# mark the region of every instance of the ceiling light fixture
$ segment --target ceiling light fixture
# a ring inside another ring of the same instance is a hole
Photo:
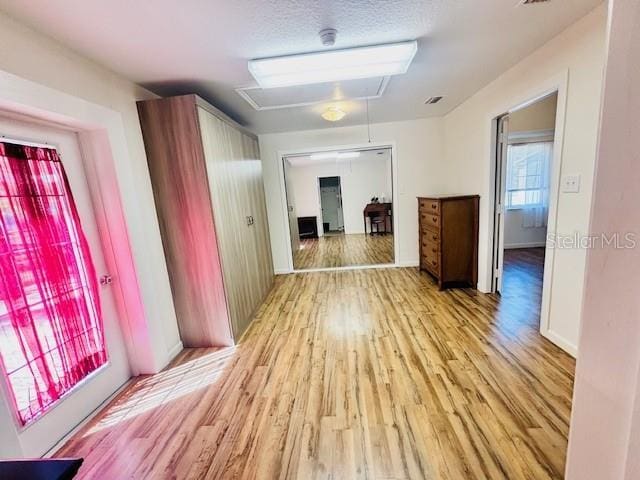
[[[417,41],[412,41],[398,43],[354,48],[252,60],[248,61],[248,68],[261,88],[270,88],[321,83],[337,81],[404,74],[407,70],[417,51]]]
[[[346,112],[337,107],[330,107],[324,111],[321,115],[324,119],[331,122],[335,122],[340,120],[346,116]]]
[[[310,159],[313,160],[348,159],[357,158],[361,156],[361,152],[357,151],[347,152],[338,152],[332,151],[334,152],[323,152],[310,155]]]
[[[357,151],[354,151],[350,152],[342,152],[338,154],[338,159],[349,159],[356,158],[360,157],[361,153],[362,152]]]

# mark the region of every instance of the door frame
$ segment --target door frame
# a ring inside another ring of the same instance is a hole
[[[327,232],[324,232],[324,215],[322,201],[322,188],[320,182],[321,179],[332,178],[338,178],[338,184],[340,199],[340,208],[342,209],[342,179],[340,175],[333,175],[331,176],[317,177],[319,206],[320,206],[321,220],[323,236]],[[342,210],[342,229],[344,234],[344,213]]]
[[[507,160],[508,144],[508,133],[509,115],[508,113],[501,116],[496,119],[496,134],[494,138],[496,145],[495,163],[496,161],[494,180],[495,184],[494,191],[494,220],[493,233],[494,231],[493,244],[492,278],[491,289],[492,293],[501,293],[503,276],[505,222],[506,206],[505,208]]]
[[[563,156],[564,136],[569,73],[567,69],[548,79],[540,85],[505,100],[501,106],[493,111],[490,116],[490,141],[489,204],[488,214],[489,218],[489,226],[487,234],[488,246],[495,246],[496,191],[497,147],[498,119],[504,116],[526,107],[552,94],[557,92],[557,101],[552,165],[550,172],[549,204],[547,226],[547,243],[545,249],[545,255],[539,332],[546,338],[573,356],[577,356],[577,350],[575,346],[568,343],[551,330],[551,300],[554,277],[554,268],[555,250],[549,240],[557,235],[557,219]],[[486,272],[487,276],[486,280],[491,292],[495,293],[496,286],[494,269],[495,261],[495,248],[487,256]]]
[[[131,190],[128,183],[133,162],[129,152],[129,144],[121,113],[111,109],[10,74],[0,71],[0,110],[3,116],[59,129],[73,131],[77,135],[106,264],[115,281],[111,286],[115,300],[131,373],[157,373],[182,347],[181,342],[163,352],[158,351],[162,337],[162,326],[156,327],[146,319],[156,311],[144,301],[136,267],[137,263],[131,243],[141,239],[140,232],[128,230],[127,217],[140,213],[136,200],[126,196]],[[30,426],[40,422],[47,422],[51,417],[44,415],[24,429],[12,421],[2,433],[10,437],[16,456],[39,457],[53,447],[38,437]],[[55,429],[55,435],[62,439],[75,427],[74,422],[80,423],[94,414],[99,405],[87,405],[71,413],[69,424]],[[0,417],[7,408],[11,414],[8,418],[14,418],[4,378],[0,378]],[[53,407],[60,410],[67,406],[64,401]],[[109,391],[100,401],[105,401],[113,392]],[[39,143],[41,139],[22,139]]]
[[[397,153],[396,142],[391,140],[386,142],[370,142],[358,144],[351,144],[301,148],[289,150],[281,150],[277,152],[279,173],[281,213],[285,226],[285,232],[289,239],[286,243],[286,249],[288,257],[288,266],[286,271],[277,271],[276,274],[284,274],[302,272],[346,270],[369,268],[388,268],[401,266],[399,259],[399,247],[401,235],[398,226],[398,211],[399,207]],[[384,148],[391,149],[392,198],[393,216],[394,263],[386,265],[355,266],[301,270],[295,270],[293,262],[293,253],[291,243],[291,230],[289,225],[284,166],[285,157],[308,155],[316,153],[339,151],[349,151],[378,150]]]

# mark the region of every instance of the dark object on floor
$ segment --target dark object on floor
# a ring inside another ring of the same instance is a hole
[[[70,458],[66,459],[44,459],[22,460],[14,460],[0,461],[0,479],[5,480],[69,480],[75,477],[79,469],[83,462],[83,458]]]
[[[298,230],[300,239],[311,238],[318,238],[317,221],[316,216],[310,216],[306,217],[297,217],[298,225]]]

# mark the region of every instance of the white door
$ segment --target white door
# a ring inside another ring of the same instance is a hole
[[[37,457],[48,451],[130,378],[130,370],[115,303],[110,286],[101,286],[99,290],[108,359],[107,363],[91,374],[52,406],[42,415],[25,426],[20,426],[16,416],[14,432],[3,432],[0,436],[4,440],[5,434],[17,438],[23,457]],[[102,245],[93,208],[92,193],[89,188],[77,136],[74,132],[14,120],[0,117],[0,135],[5,137],[4,141],[15,139],[26,140],[41,144],[45,143],[54,146],[60,155],[67,175],[70,187],[91,252],[97,275],[103,275],[108,273],[103,254],[103,247],[110,248]],[[0,372],[2,387],[0,394],[0,402],[5,402],[0,411],[13,411],[12,402],[8,395],[5,372]]]
[[[496,159],[496,174],[494,236],[494,280],[495,290],[498,294],[502,292],[503,276],[504,250],[505,214],[506,186],[506,178],[508,147],[508,131],[509,117],[506,115],[498,119]]]

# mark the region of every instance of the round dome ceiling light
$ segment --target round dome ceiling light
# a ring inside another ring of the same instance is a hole
[[[346,112],[337,107],[330,107],[324,111],[321,115],[324,119],[331,122],[335,122],[341,120],[346,116]]]

